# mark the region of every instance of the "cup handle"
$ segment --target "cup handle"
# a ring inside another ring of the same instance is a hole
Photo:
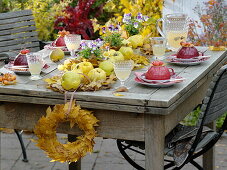
[[[174,68],[169,68],[170,74],[171,76],[175,75],[175,73],[173,69]]]
[[[158,19],[156,23],[156,27],[158,31],[161,35],[163,37],[167,37],[165,35],[159,26],[159,22],[162,22],[160,21],[164,22],[163,18],[159,18],[161,19]]]

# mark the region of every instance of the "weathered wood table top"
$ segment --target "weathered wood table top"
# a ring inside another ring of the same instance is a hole
[[[167,65],[173,68],[176,74],[185,78],[184,82],[175,85],[167,88],[153,88],[137,84],[133,81],[135,76],[132,73],[129,80],[126,84],[132,88],[122,96],[113,96],[113,89],[90,92],[75,92],[75,100],[84,108],[94,109],[94,114],[100,121],[100,125],[97,129],[99,135],[108,138],[114,138],[132,140],[145,141],[146,157],[146,170],[159,170],[163,169],[163,159],[164,137],[196,106],[202,101],[210,81],[212,77],[215,73],[223,64],[227,62],[226,51],[207,51],[205,55],[212,55],[209,60],[199,65],[193,66],[183,66]],[[64,103],[64,95],[46,88],[44,81],[33,81],[29,80],[29,76],[18,76],[18,82],[16,85],[4,86],[0,86],[0,127],[5,127],[17,129],[23,129],[32,130],[40,117],[45,114],[46,106]],[[70,129],[67,123],[58,127],[58,132],[77,135],[81,135],[81,131],[76,127]],[[45,79],[56,74],[57,70],[53,70],[47,74],[42,75]],[[113,87],[120,85],[118,81]],[[201,46],[200,51],[206,51]],[[141,72],[148,68],[144,68]],[[213,168],[206,168],[209,170]]]
[[[170,113],[173,109],[185,99],[194,91],[203,83],[203,78],[208,75],[211,70],[224,59],[226,54],[222,51],[215,52],[207,51],[205,55],[211,55],[211,58],[207,61],[199,65],[193,66],[181,66],[169,65],[169,67],[172,67],[178,75],[184,77],[186,80],[182,83],[177,84],[171,87],[165,88],[152,88],[145,86],[140,85],[135,83],[133,72],[131,75],[127,85],[131,87],[130,91],[128,93],[124,93],[124,96],[113,96],[113,89],[108,90],[104,90],[93,92],[77,92],[75,96],[76,100],[80,103],[82,107],[98,109],[103,109],[103,103],[110,110],[125,111],[130,112],[160,114],[166,114]],[[20,76],[18,79],[18,84],[10,86],[0,86],[0,100],[3,101],[13,101],[13,102],[49,104],[54,105],[52,104],[63,103],[64,95],[45,88],[45,82],[41,81],[33,81],[29,80],[28,76]],[[44,76],[45,77],[50,77],[56,73],[54,71]],[[136,71],[145,71],[146,68]],[[118,86],[119,82],[114,85],[114,86]],[[161,113],[159,108],[163,108]],[[202,47],[201,51],[205,50]]]

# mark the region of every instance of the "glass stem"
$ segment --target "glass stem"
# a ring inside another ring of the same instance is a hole
[[[122,87],[126,86],[124,84],[125,81],[120,81]]]
[[[73,57],[74,59],[75,55],[75,50],[71,50],[70,53],[71,57]]]

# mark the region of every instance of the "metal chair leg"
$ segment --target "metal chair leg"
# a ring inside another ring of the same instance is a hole
[[[193,160],[191,160],[190,163],[195,166],[198,170],[204,170],[198,163]]]
[[[19,130],[15,129],[14,130],[19,140],[21,146],[23,157],[22,161],[24,162],[28,162],[26,151],[26,149],[24,145],[24,143],[22,137],[22,132],[23,132],[22,130],[19,134]]]
[[[139,165],[130,158],[125,151],[125,149],[129,148],[128,147],[123,145],[120,140],[117,140],[117,145],[119,150],[122,155],[132,166],[138,170],[146,170],[144,168]]]

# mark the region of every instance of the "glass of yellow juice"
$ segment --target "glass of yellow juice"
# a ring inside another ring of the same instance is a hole
[[[75,34],[68,34],[70,35],[65,35],[64,40],[67,48],[70,52],[70,55],[74,58],[76,57],[75,52],[80,47],[81,39],[81,35]]]
[[[151,41],[152,46],[153,54],[155,57],[155,59],[160,60],[164,60],[164,58],[166,47],[166,39],[163,37],[153,37],[150,39]]]
[[[31,75],[30,79],[33,80],[38,80],[42,78],[40,75],[42,69],[44,64],[43,59],[43,54],[39,53],[29,53],[26,55],[29,69],[29,71],[31,74]]]
[[[120,87],[118,87],[116,88],[124,87],[128,89],[128,88],[129,87],[125,86],[125,82],[129,77],[131,73],[131,71],[133,68],[134,62],[131,60],[124,60],[120,61],[115,61],[114,64],[114,71],[116,75],[116,76],[120,81],[120,85],[121,83]]]

